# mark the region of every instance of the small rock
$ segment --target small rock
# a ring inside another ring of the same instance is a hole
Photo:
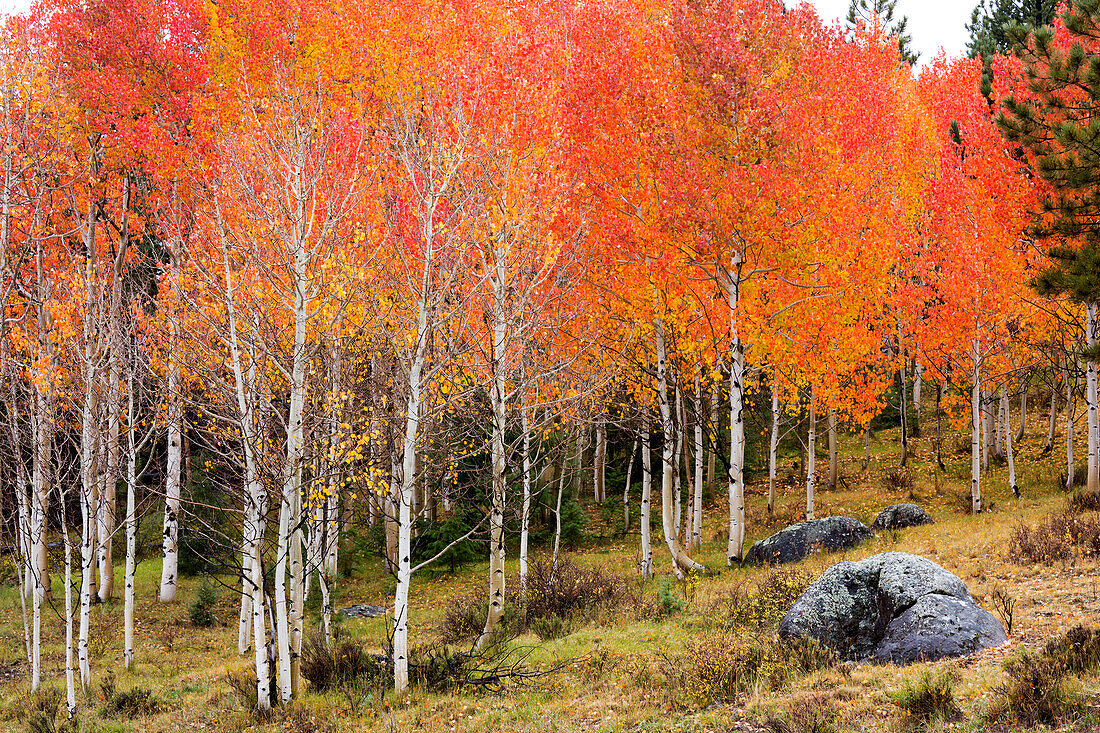
[[[817,548],[830,551],[852,548],[873,536],[872,530],[857,520],[840,516],[807,521],[789,526],[769,537],[753,544],[745,558],[745,564],[796,562],[806,557]]]
[[[387,612],[386,607],[367,604],[356,604],[340,610],[339,612],[345,616],[351,618],[374,618],[384,616]]]
[[[918,505],[910,503],[902,503],[889,506],[881,511],[871,525],[872,530],[883,530],[898,529],[934,523],[933,519]]]

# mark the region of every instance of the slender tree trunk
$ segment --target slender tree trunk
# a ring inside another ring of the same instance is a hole
[[[1070,379],[1068,364],[1064,369],[1064,373],[1066,388],[1066,421],[1067,425],[1066,432],[1066,457],[1067,461],[1066,488],[1071,489],[1075,484],[1074,430],[1074,394],[1073,385]]]
[[[112,322],[107,400],[106,404],[107,418],[106,470],[103,475],[96,521],[98,570],[99,574],[98,597],[100,601],[105,601],[112,597],[114,580],[113,559],[113,536],[117,520],[117,483],[119,475],[120,412],[121,404],[121,366],[120,362],[118,325]],[[112,321],[118,321],[117,313],[112,313]]]
[[[135,578],[138,526],[136,511],[137,468],[138,450],[136,434],[136,424],[137,416],[135,406],[133,365],[127,369],[127,414],[126,425],[127,447],[126,482],[127,489],[125,522],[126,550],[124,580],[124,665],[127,670],[133,669],[135,659],[134,644],[134,622]]]
[[[996,449],[995,454],[998,457],[1004,457],[1005,453],[1005,448],[1002,436],[1008,432],[1011,428],[1009,424],[1009,409],[1007,391],[1002,391],[998,396],[998,403],[995,416],[995,445]]]
[[[1018,442],[1023,440],[1026,434],[1027,418],[1027,399],[1029,383],[1026,373],[1024,377],[1021,381],[1020,406],[1020,421],[1019,428],[1016,434],[1016,441]]]
[[[521,523],[519,561],[519,579],[521,590],[526,590],[528,569],[528,548],[530,511],[532,488],[531,441],[529,418],[526,405],[526,397],[521,408],[521,427],[523,434],[522,446],[523,496],[521,514]]]
[[[707,428],[707,435],[711,437],[708,442],[707,459],[707,476],[704,497],[705,502],[708,506],[713,500],[716,489],[716,467],[720,441],[719,436],[719,411],[720,391],[718,382],[714,382],[711,386],[708,403],[709,411],[709,418]]]
[[[1058,392],[1056,383],[1052,384],[1048,426],[1047,441],[1044,450],[1049,451],[1053,450],[1055,438],[1057,411],[1057,396]]]
[[[1086,362],[1086,380],[1088,419],[1087,425],[1088,437],[1087,490],[1091,492],[1100,492],[1100,393],[1098,393],[1098,384],[1097,361],[1091,359]],[[1094,302],[1086,305],[1086,346],[1091,350],[1095,349],[1100,335],[1100,318],[1098,318],[1098,304]]]
[[[642,488],[640,510],[641,562],[641,573],[643,580],[652,577],[653,571],[653,557],[651,541],[651,503],[652,469],[651,432],[650,418],[648,409],[644,409],[641,439],[642,479]]]
[[[942,458],[942,420],[943,416],[942,399],[944,392],[945,385],[939,382],[936,386],[936,402],[935,406],[936,412],[936,456],[937,466],[942,469],[944,465]]]
[[[729,512],[729,535],[726,554],[727,565],[731,567],[743,557],[746,526],[744,492],[744,465],[745,439],[743,410],[744,404],[744,350],[738,326],[738,313],[740,289],[741,256],[739,252],[734,258],[731,269],[726,276],[727,299],[730,310],[731,341],[730,348],[730,454],[728,484]]]
[[[1020,499],[1020,493],[1017,485],[1012,443],[1012,436],[1011,423],[1009,411],[1009,401],[1007,395],[1006,388],[1003,384],[1001,388],[1002,402],[1004,414],[1005,438],[1005,448],[1008,467],[1009,487],[1016,499]]]
[[[768,493],[768,515],[774,514],[778,446],[779,442],[780,413],[778,391],[777,387],[773,384],[771,399],[771,427],[769,445],[769,470]]]
[[[988,393],[984,390],[979,393],[981,416],[982,429],[981,433],[982,445],[981,469],[988,472],[990,463],[990,452],[992,441],[992,421],[991,400]]]
[[[165,506],[163,520],[162,565],[159,598],[161,602],[174,602],[176,598],[178,571],[179,510],[181,494],[181,486],[183,419],[183,407],[180,393],[181,383],[179,358],[175,351],[179,336],[177,314],[169,312],[169,343],[167,351],[167,383],[166,388],[167,416],[167,462],[165,478]],[[178,276],[179,242],[175,241],[170,255],[173,281]]]
[[[829,489],[836,490],[839,476],[838,469],[837,434],[837,420],[834,406],[830,406],[827,419],[829,462]]]
[[[681,461],[684,451],[684,435],[686,428],[684,417],[681,390],[677,379],[674,386],[674,406],[675,444],[672,461],[674,508],[674,518],[673,522],[677,540],[683,545],[685,537],[681,531],[682,523],[682,470]]]
[[[695,414],[694,437],[694,459],[695,467],[694,496],[692,504],[692,528],[690,548],[692,552],[697,552],[701,549],[702,539],[702,514],[704,479],[704,455],[703,400],[700,374],[695,376],[695,395],[694,402]]]
[[[863,436],[864,458],[861,467],[861,471],[866,470],[869,465],[870,459],[870,426],[864,428],[862,438]]]
[[[918,361],[914,366],[913,399],[913,411],[919,423],[920,415],[922,386],[924,369],[923,364]]]
[[[567,456],[563,454],[561,470],[558,482],[557,494],[555,512],[555,531],[552,552],[552,577],[556,576],[556,572],[558,565],[562,527],[561,514],[562,497],[564,492],[567,462]]]
[[[972,356],[973,360],[972,387],[972,429],[971,452],[971,511],[975,514],[980,513],[982,508],[980,482],[981,472],[979,462],[980,458],[979,441],[981,427],[980,422],[981,418],[980,411],[983,400],[983,394],[981,388],[979,343],[974,339]]]
[[[606,466],[607,444],[607,428],[606,423],[601,417],[596,428],[596,437],[594,453],[594,487],[595,501],[600,502],[606,501]]]
[[[624,514],[623,523],[623,531],[624,535],[629,532],[630,524],[630,493],[632,482],[632,476],[636,452],[637,452],[639,440],[636,436],[631,447],[624,488],[623,499]]]
[[[663,441],[662,458],[662,527],[672,560],[673,569],[677,576],[682,578],[686,572],[694,570],[701,571],[707,569],[690,558],[681,546],[677,536],[677,526],[674,522],[673,492],[674,484],[675,454],[678,441],[677,429],[668,397],[667,358],[663,322],[657,320],[655,332],[657,353],[658,401],[660,409]]]
[[[909,435],[907,409],[907,396],[906,373],[904,355],[904,350],[902,350],[902,367],[898,370],[900,385],[900,397],[899,406],[901,425],[901,436],[902,450],[900,463],[901,467],[906,467],[908,460],[908,443]]]
[[[811,386],[809,402],[809,418],[807,450],[806,487],[806,517],[807,521],[815,519],[814,493],[815,487],[816,453],[816,396],[814,390]]]

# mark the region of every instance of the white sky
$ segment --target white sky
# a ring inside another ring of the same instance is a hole
[[[895,17],[906,16],[908,20],[907,29],[912,39],[910,47],[921,54],[917,65],[922,65],[932,59],[941,47],[950,58],[964,55],[968,35],[965,27],[978,0],[897,0]],[[845,18],[850,4],[849,0],[809,0],[826,23]],[[788,7],[794,6],[798,0],[788,0]]]
[[[964,54],[967,37],[965,26],[977,0],[898,0],[896,15],[905,15],[909,18],[908,29],[912,39],[912,47],[920,53],[920,63],[927,63],[942,46],[948,56],[959,56]],[[809,0],[815,6],[823,20],[828,23],[846,16],[850,0]],[[22,12],[29,7],[30,0],[0,0],[0,13]],[[789,6],[795,5],[799,0],[787,0]]]

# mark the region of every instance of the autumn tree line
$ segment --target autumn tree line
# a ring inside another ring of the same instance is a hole
[[[971,509],[982,511],[982,481],[991,451],[1005,454],[1016,493],[1012,443],[1022,437],[1027,413],[1049,409],[1049,449],[1064,419],[1067,483],[1075,483],[1074,428],[1085,414],[1088,484],[1097,489],[1097,286],[1091,186],[1073,128],[1095,124],[1073,102],[1094,55],[1077,5],[1045,32],[1015,27],[1017,55],[929,61],[919,74],[874,14],[847,27],[825,26],[809,6],[785,10],[773,0],[555,0],[513,4],[448,0],[378,3],[167,0],[44,0],[3,24],[0,219],[0,357],[3,541],[17,561],[31,689],[40,685],[42,624],[64,624],[69,710],[91,682],[89,607],[122,592],[126,666],[134,665],[134,578],[142,519],[158,524],[162,603],[176,602],[183,536],[196,538],[240,592],[239,653],[252,656],[261,708],[294,698],[310,593],[321,597],[321,635],[332,638],[332,594],[351,528],[374,532],[395,587],[392,635],[393,686],[408,688],[409,600],[415,571],[474,540],[488,558],[486,644],[505,611],[505,555],[517,551],[523,586],[536,514],[552,523],[552,557],[561,545],[563,494],[607,500],[610,434],[627,462],[623,525],[641,534],[640,574],[669,563],[678,576],[698,570],[705,488],[717,493],[728,517],[727,563],[737,565],[746,551],[746,413],[753,401],[767,403],[768,482],[753,486],[775,504],[777,445],[792,423],[805,425],[806,519],[813,519],[818,432],[828,441],[828,484],[837,483],[837,431],[868,434],[871,419],[898,410],[903,464],[922,408],[934,393],[938,460],[943,419],[971,426]],[[1009,400],[1019,401],[1019,432],[1009,422]]]

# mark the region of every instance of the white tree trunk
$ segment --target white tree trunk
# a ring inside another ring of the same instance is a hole
[[[1009,487],[1016,499],[1020,498],[1019,490],[1017,485],[1012,442],[1012,435],[1009,405],[1009,401],[1007,397],[1006,387],[1002,384],[1001,389],[1002,402],[1004,414],[1005,438],[1005,448],[1008,467],[1008,477]]]
[[[652,471],[651,430],[649,413],[648,409],[643,408],[643,420],[641,437],[642,485],[640,508],[641,564],[640,570],[643,580],[652,577],[653,571],[653,557],[651,541],[651,505]]]
[[[567,461],[567,457],[563,454],[557,492],[555,514],[555,531],[552,549],[552,568],[551,577],[555,577],[558,564],[562,528],[561,513],[562,498],[564,490]]]
[[[523,433],[522,447],[523,495],[521,514],[519,561],[519,579],[521,590],[526,590],[528,566],[528,549],[532,478],[531,451],[531,440],[529,420],[525,398],[524,403],[521,407],[521,429]]]
[[[730,454],[728,484],[729,522],[729,535],[726,553],[728,567],[739,563],[743,555],[746,530],[744,492],[744,465],[745,439],[743,410],[744,402],[744,350],[738,325],[737,313],[739,305],[740,273],[742,261],[741,256],[736,254],[725,282],[729,309],[731,341],[730,348]]]
[[[769,444],[769,471],[768,494],[768,509],[769,515],[774,512],[778,446],[779,442],[779,427],[780,415],[778,389],[773,384],[771,399],[771,426]]]
[[[180,370],[179,357],[175,354],[178,337],[178,327],[176,314],[169,314],[169,347],[167,351],[167,383],[166,387],[167,415],[167,461],[165,479],[165,506],[163,518],[162,553],[162,564],[159,597],[160,602],[174,602],[176,597],[178,570],[179,511],[181,494],[182,432],[183,408],[180,395]],[[173,245],[172,260],[172,277],[176,277],[177,245]]]
[[[811,386],[809,405],[809,422],[807,446],[806,485],[806,520],[815,520],[814,492],[815,487],[816,453],[816,394]]]
[[[125,523],[126,549],[124,579],[124,666],[128,671],[133,669],[135,659],[134,644],[134,619],[135,579],[138,524],[136,512],[137,456],[138,449],[136,436],[137,420],[134,391],[133,368],[129,367],[128,372],[127,419],[126,424],[127,446],[126,481],[127,489]]]
[[[116,495],[120,464],[120,449],[121,368],[119,351],[120,336],[117,332],[117,313],[113,312],[111,328],[112,343],[110,347],[109,380],[106,405],[107,417],[107,444],[105,450],[106,470],[103,476],[96,521],[97,539],[97,560],[99,576],[98,597],[101,602],[110,599],[113,593],[114,574],[113,565],[113,535],[115,531],[117,512]]]
[[[635,458],[638,447],[639,440],[636,436],[631,447],[626,476],[623,495],[623,509],[624,513],[623,520],[623,531],[625,535],[629,531],[630,521],[630,493],[632,482],[632,476]]]
[[[655,337],[657,353],[658,402],[660,411],[663,437],[662,462],[662,524],[666,543],[670,552],[674,571],[678,577],[683,577],[686,572],[707,570],[703,566],[691,559],[681,546],[677,536],[677,526],[674,521],[673,491],[674,485],[675,455],[678,438],[677,429],[668,397],[667,370],[667,357],[663,322],[658,319],[655,325]]]
[[[973,361],[972,384],[972,429],[971,452],[971,511],[975,514],[980,513],[982,509],[980,479],[981,475],[980,456],[981,407],[984,401],[981,388],[979,342],[974,339],[972,357]]]
[[[919,413],[921,406],[921,395],[924,369],[923,365],[918,360],[914,367],[913,400],[913,409],[919,421]]]
[[[829,463],[829,488],[835,490],[837,486],[839,476],[838,471],[837,430],[837,421],[835,408],[830,406],[828,412],[827,420]]]
[[[1098,393],[1098,383],[1097,362],[1091,359],[1086,362],[1086,380],[1088,419],[1087,423],[1088,437],[1087,490],[1091,492],[1100,492],[1100,393]],[[1100,321],[1097,303],[1089,303],[1086,307],[1086,346],[1090,349],[1094,349],[1100,336]]]
[[[1047,442],[1044,450],[1049,451],[1053,449],[1055,439],[1057,411],[1057,398],[1058,392],[1057,390],[1056,379],[1052,378],[1051,396],[1048,425]]]
[[[1075,481],[1074,431],[1074,394],[1073,385],[1070,379],[1068,364],[1064,369],[1064,379],[1066,386],[1066,456],[1067,463],[1066,484],[1067,489],[1073,488]]]
[[[1022,441],[1026,435],[1027,417],[1027,403],[1028,389],[1029,385],[1027,375],[1021,381],[1020,404],[1020,418],[1019,429],[1016,434],[1016,438],[1017,442]]]
[[[594,482],[594,494],[596,502],[604,502],[606,498],[606,465],[607,443],[607,428],[606,423],[602,417],[597,424],[593,466]]]
[[[704,472],[704,462],[703,399],[700,374],[696,374],[694,403],[695,413],[694,436],[694,462],[695,466],[694,495],[692,505],[692,528],[690,546],[691,552],[697,552],[701,549],[702,541],[702,515]]]

